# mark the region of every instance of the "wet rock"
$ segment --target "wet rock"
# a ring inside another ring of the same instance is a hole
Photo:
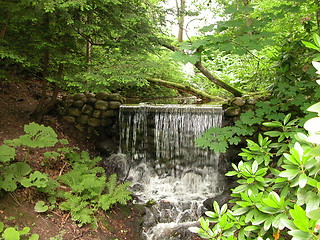
[[[101,100],[98,100],[95,104],[95,108],[101,110],[107,110],[109,105],[109,103],[105,101]]]
[[[100,125],[100,119],[94,118],[88,118],[87,124],[90,126],[95,127],[101,126]]]
[[[104,118],[102,119],[101,120],[101,126],[106,127],[107,126],[111,126],[113,124],[113,120],[110,118]]]
[[[87,104],[83,106],[81,110],[82,112],[83,113],[87,115],[91,115],[93,110],[93,107],[89,105],[87,105]]]
[[[87,124],[88,119],[88,115],[82,115],[77,118],[77,122],[83,124]]]
[[[220,208],[223,204],[229,203],[228,202],[233,198],[230,196],[232,192],[231,189],[235,188],[238,185],[236,181],[232,181],[232,182],[228,184],[227,188],[223,193],[212,198],[206,199],[203,203],[204,207],[210,211],[213,211],[213,202],[215,201],[219,204]]]
[[[245,105],[245,101],[241,98],[239,97],[237,97],[232,100],[232,105],[241,107]]]
[[[102,153],[108,155],[110,155],[117,152],[118,150],[118,146],[117,142],[116,142],[111,139],[104,139],[106,140],[97,141],[96,144],[96,149]]]
[[[100,100],[108,100],[109,98],[109,93],[102,91],[100,93],[99,91],[96,95],[96,98]]]
[[[79,123],[77,123],[76,125],[75,123],[75,127],[81,132],[84,132],[85,130],[85,126],[83,124]]]
[[[80,100],[76,100],[78,101],[73,102],[73,106],[77,108],[82,108],[84,104],[84,102]]]
[[[64,107],[60,106],[57,108],[57,111],[60,116],[61,115],[65,115],[67,111]]]
[[[113,94],[110,94],[108,99],[111,101],[114,101],[123,102],[123,97],[119,94],[115,93],[111,93]]]
[[[71,107],[74,101],[72,98],[68,98],[63,101],[63,106],[66,108],[70,107],[70,105]]]
[[[237,107],[230,107],[226,109],[225,112],[225,116],[231,117],[238,116],[241,112],[241,108]]]
[[[63,119],[68,122],[71,123],[75,123],[76,122],[75,117],[69,116],[63,116]]]
[[[96,97],[95,96],[95,94],[94,93],[86,92],[85,95],[87,98],[87,99],[92,98]]]
[[[81,114],[81,110],[77,108],[69,108],[68,111],[69,115],[76,117],[79,117]]]
[[[105,110],[107,111],[103,111],[102,114],[103,117],[114,117],[119,113],[117,111],[113,110]]]
[[[98,100],[94,97],[90,97],[89,99],[88,97],[87,103],[93,106],[94,106],[97,101]]]
[[[86,99],[86,95],[83,93],[77,93],[73,95],[73,99],[76,101]]]
[[[247,99],[247,104],[254,105],[258,102],[258,99],[253,97],[251,97]]]
[[[99,118],[101,115],[101,110],[94,110],[92,114],[93,117],[95,118]]]
[[[112,109],[118,109],[120,107],[121,103],[117,101],[110,101],[109,103],[109,107]]]

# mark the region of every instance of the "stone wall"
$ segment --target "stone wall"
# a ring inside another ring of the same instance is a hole
[[[241,97],[236,97],[232,99],[230,99],[227,103],[223,104],[224,114],[224,116],[223,127],[228,126],[232,126],[234,125],[236,121],[240,119],[240,114],[247,111],[256,109],[256,104],[258,101],[262,101],[266,100],[265,98],[260,96],[256,97],[257,96],[253,97],[248,95],[245,95]],[[236,163],[240,161],[241,159],[242,158],[237,155],[241,152],[241,148],[247,147],[246,146],[246,138],[244,137],[241,138],[241,142],[236,146],[230,146],[227,151],[226,156],[227,159],[231,162],[232,162]],[[257,134],[259,130],[257,128]]]
[[[96,94],[90,93],[77,93],[73,95],[67,95],[63,97],[58,102],[57,110],[59,115],[61,115],[64,120],[72,124],[74,124],[77,129],[99,136],[104,135],[108,135],[110,136],[118,132],[117,124],[118,118],[119,108],[122,103],[124,99],[118,94],[109,94],[105,92],[100,92]]]

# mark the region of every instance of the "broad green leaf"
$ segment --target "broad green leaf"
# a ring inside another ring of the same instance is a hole
[[[285,126],[289,121],[291,117],[291,113],[287,114],[283,121],[283,122]]]
[[[259,226],[248,226],[244,228],[244,232],[245,231],[247,232],[254,231],[260,228]]]
[[[19,179],[24,176],[25,176],[31,172],[32,170],[32,168],[27,163],[23,162],[17,162],[8,166],[5,170],[6,173],[13,173],[16,178]]]
[[[320,131],[320,117],[314,117],[316,118],[312,118],[305,122],[304,127],[309,133],[313,133],[314,134]]]
[[[29,239],[30,240],[39,240],[39,235],[37,234],[32,234]]]
[[[30,231],[30,227],[24,227],[23,229],[19,231],[20,236],[21,235],[25,235],[29,233]]]
[[[44,201],[38,201],[35,206],[34,209],[36,212],[46,212],[48,210],[48,206],[46,205],[45,205]]]
[[[320,48],[315,45],[312,43],[304,41],[301,42],[308,48],[313,49],[319,51],[320,49]]]
[[[202,228],[206,231],[209,229],[209,221],[204,218],[200,218],[200,224]]]
[[[190,231],[194,233],[197,233],[202,229],[198,227],[190,227],[188,228],[189,230]]]
[[[4,239],[5,240],[20,240],[20,236],[19,232],[12,227],[8,228],[6,228],[3,233],[2,236]]]
[[[306,213],[308,214],[306,214],[310,219],[315,220],[319,220],[320,218],[320,209],[316,209],[314,210],[313,210],[309,212]]]
[[[291,209],[289,210],[290,214],[294,220],[294,224],[301,230],[305,232],[308,232],[309,225],[309,221],[304,210],[299,206],[298,205],[294,205],[294,209]]]
[[[309,238],[313,236],[309,233],[304,231],[298,230],[292,230],[288,232],[291,236],[293,236],[295,240],[304,240],[311,239]]]
[[[250,210],[250,208],[248,207],[241,208],[243,207],[237,209],[233,211],[232,212],[233,217],[234,216],[238,216],[242,215]]]
[[[264,133],[266,135],[272,137],[277,137],[282,135],[283,133],[279,131],[268,131]]]
[[[5,189],[4,190],[8,192],[13,191],[17,189],[17,181],[13,174],[9,174],[5,176],[3,181],[2,182],[0,181],[1,184],[1,188]]]
[[[306,139],[309,143],[320,144],[320,135],[310,135],[312,136],[308,136]]]
[[[287,179],[291,180],[297,176],[300,171],[299,169],[290,169],[280,172],[279,176],[282,177],[289,178]]]
[[[311,106],[307,109],[308,111],[313,112],[320,113],[320,102],[317,103]]]
[[[0,162],[10,162],[8,161],[13,160],[16,154],[16,152],[15,148],[7,146],[8,145],[3,145],[1,146],[0,147]]]
[[[300,188],[304,188],[306,186],[308,179],[308,178],[305,173],[302,173],[299,177],[299,186]]]
[[[320,74],[320,63],[315,61],[312,62],[312,63],[315,68],[316,68],[317,72],[315,73]]]
[[[283,226],[284,226],[291,230],[296,228],[292,220],[287,218],[281,218],[281,220],[280,220]]]
[[[270,127],[282,127],[282,123],[278,122],[265,122],[261,124],[265,125],[263,126]]]
[[[0,234],[4,229],[4,223],[2,222],[0,222]]]
[[[320,47],[320,38],[318,34],[314,33],[313,34],[313,39],[316,46]]]

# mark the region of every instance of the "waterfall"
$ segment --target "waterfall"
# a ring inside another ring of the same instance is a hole
[[[135,195],[137,203],[149,203],[150,207],[147,213],[144,228],[143,238],[148,240],[165,239],[181,239],[181,235],[174,233],[181,228],[186,228],[194,223],[203,212],[202,201],[218,194],[223,190],[223,175],[219,173],[219,155],[209,150],[196,147],[195,139],[212,126],[221,126],[222,118],[222,108],[215,106],[173,105],[153,105],[141,104],[139,105],[125,105],[120,107],[120,154],[127,157],[122,158],[123,169],[126,173],[126,179],[132,183],[132,190]],[[188,238],[184,235],[183,240]]]

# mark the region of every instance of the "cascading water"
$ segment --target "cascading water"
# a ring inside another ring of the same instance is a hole
[[[120,109],[120,153],[128,157],[123,158],[122,168],[125,172],[126,179],[134,184],[132,188],[135,194],[137,203],[156,203],[150,207],[145,219],[142,239],[154,240],[159,239],[183,239],[176,233],[182,228],[186,228],[194,223],[203,212],[202,201],[218,194],[223,190],[223,176],[218,172],[219,155],[209,150],[204,150],[196,147],[195,139],[201,136],[208,128],[221,125],[222,117],[222,109],[216,106],[168,105],[147,105],[141,104],[137,106],[123,105]],[[184,235],[183,240],[188,238]]]

